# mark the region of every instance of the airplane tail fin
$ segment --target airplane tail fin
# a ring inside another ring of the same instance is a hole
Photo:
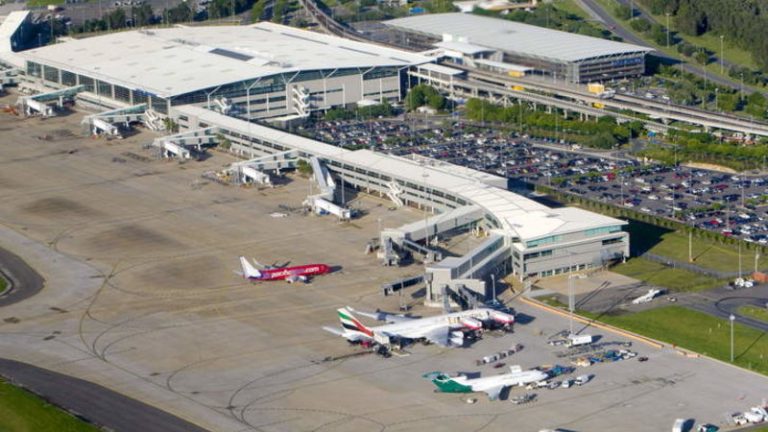
[[[337,310],[338,315],[342,325],[345,329],[349,331],[362,333],[370,337],[373,337],[373,331],[369,328],[362,324],[352,313],[349,308],[345,307]]]
[[[256,269],[246,258],[241,256],[240,259],[241,267],[244,278],[257,278],[261,276],[261,272]]]

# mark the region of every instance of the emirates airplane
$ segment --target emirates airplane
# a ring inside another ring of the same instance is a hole
[[[244,257],[240,256],[240,260],[242,273],[238,273],[248,280],[257,281],[265,281],[284,280],[289,283],[300,282],[307,282],[311,276],[326,274],[330,272],[330,267],[325,264],[315,264],[287,267],[270,267],[259,270]]]

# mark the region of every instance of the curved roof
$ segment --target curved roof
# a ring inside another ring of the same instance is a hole
[[[597,57],[633,53],[644,53],[652,51],[651,48],[554,30],[508,20],[463,13],[448,13],[442,14],[421,15],[390,20],[383,23],[389,26],[433,36],[441,40],[445,34],[465,38],[469,44],[482,46],[508,52],[518,53],[530,57],[562,62],[577,62]]]
[[[20,53],[25,59],[65,69],[126,87],[166,97],[177,95],[230,83],[288,72],[344,68],[367,68],[379,66],[403,66],[431,62],[430,58],[400,50],[359,42],[266,22],[249,26],[178,27],[163,29],[126,31],[77,40],[26,51]]]
[[[352,151],[314,140],[223,115],[201,107],[188,105],[173,108],[178,112],[233,131],[263,138],[287,147],[328,159],[332,159],[384,173],[394,178],[444,191],[482,208],[498,220],[504,233],[528,241],[543,237],[596,228],[626,224],[627,222],[573,207],[551,208],[523,196],[495,185],[506,184],[506,179],[469,168],[420,156],[424,163],[404,157],[399,157],[363,149]]]

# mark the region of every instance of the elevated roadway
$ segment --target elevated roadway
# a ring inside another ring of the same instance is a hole
[[[733,116],[667,103],[624,95],[617,95],[609,99],[600,98],[584,90],[564,82],[550,84],[529,79],[516,79],[455,65],[450,66],[467,72],[467,81],[458,80],[450,83],[451,90],[456,94],[484,97],[489,95],[492,100],[503,102],[511,98],[541,104],[592,116],[612,115],[623,121],[639,120],[655,131],[660,132],[668,130],[667,122],[678,121],[703,127],[707,130],[719,129],[741,133],[750,136],[761,136],[768,137],[768,125]],[[323,29],[336,35],[370,43],[381,44],[381,41],[374,41],[335,20],[324,11],[312,0],[300,0],[301,4],[314,18]],[[411,70],[410,75],[433,82],[435,78]],[[622,113],[619,111],[628,111],[649,116],[650,120]],[[521,91],[511,91],[512,86],[521,86],[525,89]],[[441,87],[446,88],[448,83],[444,83]],[[605,22],[610,22],[608,15]],[[564,98],[573,100],[568,102]]]
[[[604,106],[603,114],[606,114],[606,110],[619,111],[625,110],[643,114],[667,121],[674,120],[701,126],[708,129],[719,129],[740,132],[744,134],[760,136],[768,136],[768,125],[731,115],[707,111],[658,101],[653,99],[617,94],[611,98],[601,98],[577,87],[564,83],[558,84],[554,83],[550,84],[540,80],[513,78],[462,67],[456,67],[467,72],[467,80],[471,82],[481,82],[510,89],[514,86],[522,87],[523,91],[514,91],[514,93],[525,93],[540,92],[544,94],[550,94],[559,98],[566,98],[586,104],[600,104]]]

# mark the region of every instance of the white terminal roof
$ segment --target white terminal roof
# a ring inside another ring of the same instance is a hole
[[[431,188],[442,190],[462,198],[470,204],[478,205],[499,220],[505,232],[526,241],[548,236],[581,231],[587,229],[627,224],[623,221],[577,208],[551,208],[525,197],[494,185],[506,184],[506,179],[469,168],[419,156],[411,158],[393,156],[366,150],[351,151],[324,143],[230,117],[204,108],[187,105],[173,108],[178,112],[201,120],[210,125],[217,125],[246,135],[259,136],[287,147],[325,158],[348,163],[383,173],[391,177],[417,184],[426,184]]]
[[[82,39],[19,53],[28,60],[50,65],[156,95],[167,97],[235,82],[273,75],[278,73],[308,70],[386,66],[404,66],[429,62],[434,59],[404,51],[345,39],[266,22],[248,26],[177,27],[173,28],[129,31]]]
[[[396,19],[383,22],[389,26],[433,36],[441,40],[445,34],[465,38],[470,44],[488,47],[503,51],[519,53],[531,57],[563,62],[576,62],[597,57],[640,52],[651,52],[650,48],[549,29],[507,20],[462,13],[420,15]]]

